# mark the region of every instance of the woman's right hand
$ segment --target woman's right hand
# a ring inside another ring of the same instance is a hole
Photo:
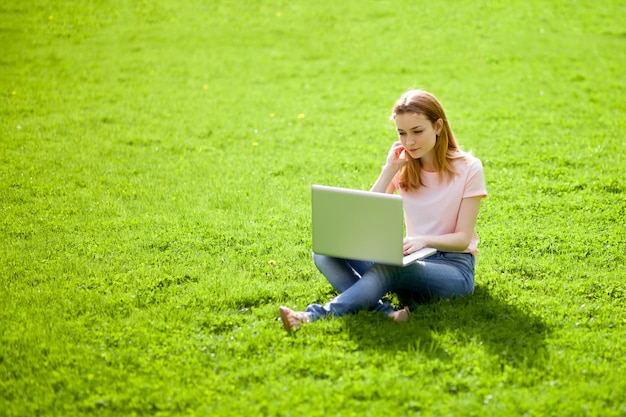
[[[404,147],[403,147],[401,141],[397,141],[393,143],[393,144],[389,152],[387,157],[386,166],[392,167],[399,170],[401,168],[407,163]]]
[[[395,187],[392,183],[394,177],[398,172],[407,162],[405,158],[404,149],[400,141],[395,141],[388,154],[386,163],[382,168],[382,170],[377,180],[371,190],[372,192],[387,193],[394,193]]]

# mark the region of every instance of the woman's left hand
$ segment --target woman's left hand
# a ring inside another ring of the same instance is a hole
[[[403,239],[403,244],[404,256],[415,252],[427,246],[425,239],[421,236],[415,236],[411,237],[407,237]]]

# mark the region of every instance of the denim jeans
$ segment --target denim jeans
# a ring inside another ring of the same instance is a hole
[[[420,299],[433,297],[448,298],[472,294],[474,289],[474,278],[475,256],[469,253],[447,252],[438,252],[432,256],[403,267],[379,264],[369,262],[341,259],[317,254],[313,255],[315,265],[331,284],[339,295],[325,305],[313,304],[309,305],[306,310],[313,320],[329,315],[338,316],[364,309],[378,311],[388,314],[394,311],[390,304],[381,301],[381,297],[390,292],[398,293],[402,298],[407,296]]]

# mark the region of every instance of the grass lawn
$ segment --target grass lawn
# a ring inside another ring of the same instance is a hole
[[[351,1],[104,0],[85,4],[64,0],[5,0],[0,11],[0,416],[98,415],[393,416],[626,416],[626,184],[626,34],[624,1]],[[483,161],[489,194],[483,202],[478,224],[481,246],[473,297],[414,306],[410,322],[399,325],[370,312],[317,322],[289,336],[276,319],[279,305],[301,309],[311,302],[327,302],[335,293],[311,262],[310,187],[312,183],[368,189],[376,178],[395,134],[388,116],[393,102],[406,88],[424,87],[442,100],[459,142]]]

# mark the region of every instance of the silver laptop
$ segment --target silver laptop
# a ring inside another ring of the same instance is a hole
[[[312,185],[312,236],[313,252],[334,257],[356,260],[362,260],[391,265],[403,266],[436,253],[434,248],[425,248],[404,257],[403,252],[403,239],[405,234],[402,198],[396,195],[317,185]]]

